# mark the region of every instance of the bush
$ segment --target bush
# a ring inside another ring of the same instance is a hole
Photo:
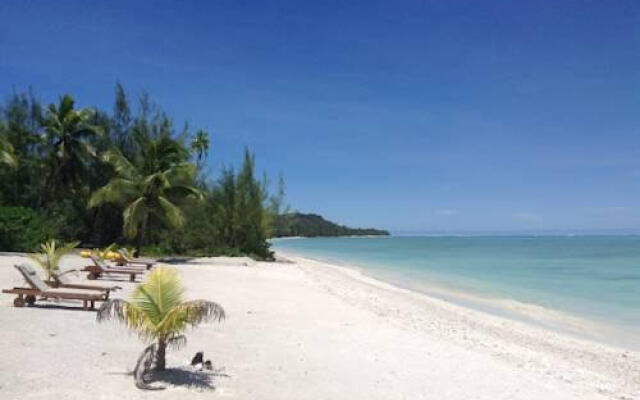
[[[56,231],[51,223],[45,218],[32,209],[23,207],[0,207],[0,251],[6,251],[29,252],[34,251],[40,243],[44,242],[50,238],[56,236]]]

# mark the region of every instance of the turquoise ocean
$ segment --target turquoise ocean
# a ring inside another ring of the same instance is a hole
[[[303,238],[277,239],[272,242],[274,250],[284,253],[357,268],[365,274],[400,287],[420,292],[466,306],[598,340],[627,348],[640,349],[640,236],[631,235],[625,236],[450,236],[331,238]]]

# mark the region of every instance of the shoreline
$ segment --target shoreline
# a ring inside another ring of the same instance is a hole
[[[621,334],[616,329],[607,329],[605,322],[586,319],[558,310],[548,308],[533,304],[520,302],[514,299],[481,297],[473,294],[442,287],[430,286],[434,291],[425,291],[401,285],[384,279],[372,274],[364,267],[334,260],[326,260],[279,250],[275,252],[280,259],[288,260],[294,263],[312,263],[336,270],[357,281],[387,290],[395,291],[430,302],[437,301],[472,312],[525,325],[529,327],[567,336],[572,339],[610,347],[618,351],[640,352],[640,337],[616,337],[615,341],[606,340],[606,334]],[[598,334],[587,334],[587,329],[598,330]],[[532,310],[539,317],[547,320],[536,319],[531,314]],[[575,326],[567,326],[568,322]],[[484,308],[481,303],[487,303]]]
[[[189,299],[210,299],[224,306],[228,318],[221,324],[209,324],[187,332],[187,346],[167,353],[168,376],[155,384],[167,389],[153,392],[154,399],[172,399],[180,397],[249,399],[262,398],[323,400],[328,398],[381,399],[403,398],[420,399],[438,398],[455,400],[507,398],[521,400],[589,400],[640,399],[640,352],[628,351],[580,339],[477,311],[377,280],[350,268],[294,257],[278,252],[290,262],[259,262],[248,264],[227,258],[201,258],[170,264],[182,274]],[[145,345],[119,324],[96,324],[95,313],[78,310],[80,303],[38,301],[35,307],[13,308],[11,295],[0,295],[0,319],[5,323],[0,335],[4,357],[0,358],[0,375],[6,378],[0,389],[0,398],[48,399],[54,397],[80,400],[99,388],[101,399],[148,399],[151,394],[134,388],[130,372]],[[20,285],[22,280],[11,265],[29,260],[17,255],[0,257],[0,277],[5,286]],[[189,362],[196,351],[203,351],[215,368],[210,372],[193,370]],[[64,259],[63,270],[82,267],[87,261],[75,255]],[[113,296],[127,299],[136,285],[125,280],[116,283],[124,288]]]
[[[475,292],[427,282],[421,282],[417,284],[408,284],[392,277],[385,277],[378,274],[366,267],[349,262],[335,259],[310,256],[290,250],[274,250],[276,254],[283,258],[314,262],[349,272],[356,272],[357,275],[348,274],[356,279],[363,279],[372,280],[382,285],[388,285],[399,290],[405,290],[414,294],[426,296],[430,300],[435,299],[492,316],[519,322],[535,327],[548,330],[575,338],[609,346],[623,350],[640,351],[640,333],[633,334],[630,328],[611,321],[600,320],[589,316],[583,316],[566,311],[518,300],[513,298],[493,296],[489,293]]]
[[[339,288],[327,287],[330,292],[350,302],[363,304],[384,317],[398,320],[414,329],[431,334],[440,335],[444,339],[470,351],[488,351],[493,357],[497,357],[519,368],[528,363],[548,375],[555,375],[557,371],[549,371],[549,365],[579,362],[566,369],[562,368],[562,379],[573,382],[580,379],[584,370],[596,370],[607,375],[614,371],[612,375],[629,384],[637,390],[640,386],[640,352],[575,336],[488,313],[409,289],[403,288],[368,275],[359,269],[291,255],[281,251],[281,255],[307,270],[314,269],[325,275],[337,274],[367,287],[364,292],[356,295],[352,293],[342,294]],[[396,310],[392,312],[379,304],[369,304],[370,297],[386,299],[385,303]],[[436,315],[436,325],[427,324],[427,319],[422,317],[423,313],[432,317]],[[533,350],[541,359],[530,358]],[[329,286],[326,275],[319,279]],[[343,284],[339,277],[334,283]],[[623,395],[619,398],[636,399]],[[600,387],[601,392],[607,391]]]

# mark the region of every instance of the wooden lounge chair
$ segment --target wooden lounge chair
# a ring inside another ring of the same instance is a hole
[[[99,260],[94,256],[90,256],[94,264],[95,265],[88,265],[82,270],[88,272],[87,279],[94,280],[104,275],[115,274],[125,275],[129,275],[129,279],[132,283],[136,280],[136,276],[145,272],[141,269],[129,268],[113,268],[104,263]]]
[[[144,266],[148,270],[152,268],[155,265],[156,261],[146,258],[132,258],[126,249],[120,249],[119,252],[122,257],[122,264],[130,266]]]
[[[54,288],[60,288],[81,289],[97,291],[104,292],[107,299],[111,291],[115,291],[123,288],[115,285],[106,286],[100,285],[88,285],[74,282],[73,280],[69,278],[69,274],[79,271],[74,269],[62,273],[56,274],[52,276],[52,281],[47,281],[46,284]]]
[[[101,267],[107,270],[119,270],[134,271],[142,274],[146,272],[146,268],[141,265],[136,265],[138,266],[116,264],[116,266],[110,265],[106,260],[95,255],[91,255],[90,258],[95,266]]]
[[[17,295],[13,303],[15,307],[24,307],[26,305],[32,306],[36,301],[38,295],[42,299],[55,299],[59,300],[64,299],[83,301],[83,309],[87,310],[89,305],[94,310],[96,301],[105,301],[108,295],[104,292],[98,293],[93,293],[83,290],[68,288],[51,288],[43,281],[35,270],[31,266],[24,264],[14,266],[24,278],[29,287],[17,287],[1,290],[4,293]]]

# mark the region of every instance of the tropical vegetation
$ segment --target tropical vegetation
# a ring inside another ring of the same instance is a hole
[[[210,137],[206,130],[176,129],[172,119],[143,92],[133,103],[123,87],[117,84],[112,110],[78,106],[75,98],[67,93],[46,107],[33,92],[13,93],[0,108],[0,251],[32,251],[44,240],[54,236],[66,244],[78,240],[83,247],[94,248],[116,243],[120,246],[137,246],[143,253],[192,255],[245,254],[262,260],[272,257],[267,241],[281,193],[270,195],[266,178],[257,177],[255,156],[247,148],[240,166],[228,165],[218,177],[210,175],[205,166],[210,150]]]
[[[134,371],[137,386],[143,389],[146,385],[146,373],[152,366],[157,372],[166,369],[166,349],[172,347],[183,347],[186,343],[186,338],[183,333],[189,327],[194,327],[204,322],[211,321],[219,321],[225,318],[225,311],[220,305],[212,301],[200,300],[185,301],[184,296],[184,286],[177,270],[167,267],[156,267],[148,276],[144,282],[136,287],[129,301],[118,299],[106,300],[97,313],[97,321],[101,322],[114,319],[123,323],[143,340],[151,343],[143,352],[139,358]]]
[[[28,256],[39,265],[46,274],[47,280],[51,281],[58,272],[59,270],[59,263],[62,258],[72,252],[79,243],[75,242],[68,243],[64,245],[60,245],[54,238],[40,245],[42,253],[32,254]]]

